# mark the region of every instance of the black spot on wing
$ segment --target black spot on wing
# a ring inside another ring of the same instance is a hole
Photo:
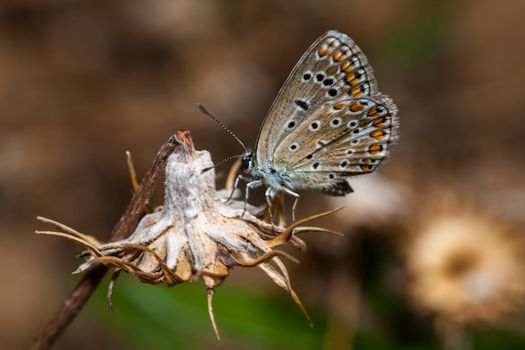
[[[306,101],[297,99],[293,102],[299,107],[305,111],[307,111],[309,109],[309,105]]]

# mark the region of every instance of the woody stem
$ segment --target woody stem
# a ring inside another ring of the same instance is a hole
[[[68,326],[75,318],[79,313],[106,273],[109,268],[99,265],[87,272],[66,298],[58,310],[47,323],[43,329],[33,340],[27,349],[36,350],[49,349],[59,338]],[[112,230],[110,237],[110,241],[114,241],[121,240],[129,236],[135,229],[140,219],[158,181],[161,174],[163,173],[168,156],[174,151],[177,145],[181,144],[176,140],[176,135],[179,140],[183,136],[189,138],[189,135],[185,135],[181,132],[177,132],[175,137],[173,136],[164,144],[160,148],[155,159],[143,179],[137,191],[133,196],[126,209]]]

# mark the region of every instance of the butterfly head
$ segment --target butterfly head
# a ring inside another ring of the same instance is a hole
[[[243,156],[241,160],[241,166],[244,171],[249,172],[254,167],[255,163],[254,155],[252,151],[247,151]]]

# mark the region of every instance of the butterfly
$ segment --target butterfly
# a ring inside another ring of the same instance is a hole
[[[396,138],[398,132],[397,107],[391,99],[379,91],[372,69],[360,48],[345,34],[332,30],[319,37],[304,54],[293,69],[274,101],[260,129],[254,152],[248,150],[242,157],[242,173],[236,178],[234,189],[241,179],[247,181],[245,200],[248,200],[250,190],[263,186],[267,187],[265,195],[269,207],[278,193],[283,192],[295,197],[291,220],[295,220],[295,211],[299,197],[298,190],[313,190],[336,196],[343,196],[353,191],[347,180],[351,176],[369,173],[375,170],[388,153],[391,142]]]

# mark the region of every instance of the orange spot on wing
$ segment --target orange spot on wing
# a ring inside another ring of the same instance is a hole
[[[339,52],[336,52],[333,56],[333,58],[335,62],[339,62],[340,61],[342,57],[342,53],[338,51]]]
[[[369,147],[369,153],[373,156],[374,156],[380,153],[382,149],[382,145],[380,144],[374,144]]]
[[[379,117],[377,118],[373,121],[373,125],[378,128],[380,128],[384,127],[385,118],[383,117]]]
[[[363,106],[360,105],[360,104],[353,102],[355,103],[352,103],[349,107],[349,109],[353,112],[358,112],[362,110],[363,110]]]
[[[367,164],[364,164],[360,166],[362,171],[363,171],[367,172],[371,170],[371,166]]]
[[[318,53],[321,57],[326,55],[327,53],[327,47],[328,46],[324,45],[322,46],[318,49]]]
[[[362,92],[361,93],[361,88],[358,86],[351,88],[351,93],[354,97],[358,97],[361,96]]]
[[[375,130],[369,135],[372,137],[376,139],[377,140],[382,141],[384,137],[384,133],[383,130]]]
[[[368,112],[368,115],[374,117],[378,115],[379,115],[379,114],[375,108],[371,108]]]
[[[351,65],[349,61],[343,61],[341,64],[341,70],[345,72],[346,73],[348,73],[352,71]]]
[[[344,108],[345,105],[342,103],[338,103],[334,104],[334,109],[339,110],[343,108]]]
[[[351,74],[346,75],[346,81],[352,84],[353,86],[352,81],[356,80],[355,79],[355,75],[353,73],[349,73]]]

